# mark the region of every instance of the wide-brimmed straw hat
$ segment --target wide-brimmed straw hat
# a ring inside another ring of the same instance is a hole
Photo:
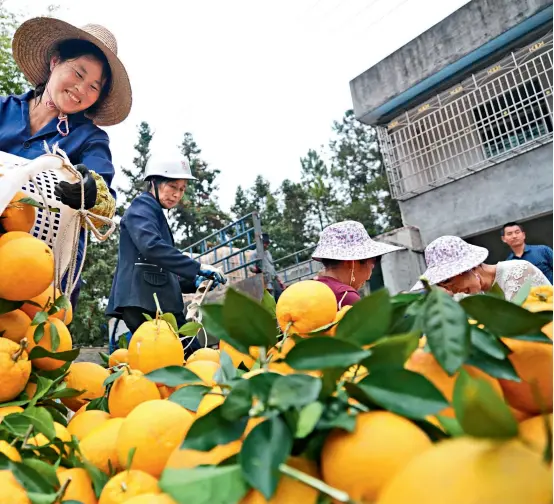
[[[345,261],[352,260],[362,260],[377,257],[398,250],[403,250],[403,248],[385,243],[372,240],[362,224],[355,221],[345,221],[330,225],[321,232],[318,245],[312,255],[312,259],[319,261],[323,259],[329,259]]]
[[[469,271],[483,263],[489,255],[489,251],[485,248],[469,244],[459,237],[453,236],[442,236],[429,244],[425,249],[425,258],[427,266],[427,270],[421,275],[432,285],[440,284],[451,278]],[[420,290],[424,288],[423,283],[419,282],[414,285],[411,290]]]
[[[17,30],[13,39],[12,46],[13,56],[17,64],[29,82],[35,86],[45,83],[48,79],[50,74],[50,58],[54,47],[61,42],[72,39],[77,39],[89,41],[100,49],[107,58],[112,73],[111,86],[102,102],[94,112],[85,114],[99,126],[108,126],[120,123],[127,117],[131,109],[132,101],[132,91],[128,75],[123,64],[117,56],[117,42],[113,34],[107,29],[101,25],[91,24],[78,28],[66,22],[57,19],[46,17],[39,17],[25,21]]]

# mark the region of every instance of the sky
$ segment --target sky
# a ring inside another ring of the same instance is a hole
[[[258,174],[268,179],[275,190],[285,178],[300,180],[300,160],[308,151],[327,144],[332,134],[332,123],[353,105],[348,82],[465,4],[467,0],[309,0],[195,0],[158,0],[141,4],[111,0],[5,0],[5,7],[28,18],[46,13],[48,4],[56,3],[60,8],[54,16],[79,26],[89,23],[102,24],[113,32],[118,42],[118,53],[128,71],[133,91],[133,108],[128,118],[121,124],[107,128],[116,172],[115,186],[123,184],[125,178],[117,174],[121,166],[131,167],[139,123],[147,120],[155,134],[150,148],[153,156],[179,156],[178,147],[186,131],[191,132],[207,162],[220,170],[218,197],[223,210],[230,210],[237,186],[250,187]]]

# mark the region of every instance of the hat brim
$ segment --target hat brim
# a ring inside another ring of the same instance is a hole
[[[472,254],[463,260],[456,261],[455,263],[446,263],[428,268],[421,276],[427,280],[430,285],[436,285],[471,270],[484,262],[487,258],[490,252],[485,248],[473,245],[471,244]],[[411,291],[421,290],[425,287],[422,282],[418,281],[411,289]]]
[[[312,258],[313,260],[320,261],[326,259],[342,261],[360,260],[364,260],[382,256],[389,253],[401,250],[405,250],[405,248],[374,240],[373,239],[369,245],[363,244],[353,247],[351,247],[347,254],[339,250],[326,251],[326,246],[318,245],[314,251]]]
[[[107,58],[112,74],[112,80],[109,92],[94,114],[86,114],[97,126],[110,126],[120,123],[129,115],[132,104],[132,90],[127,72],[122,62],[109,48],[98,39],[89,33],[61,20],[43,17],[26,20],[17,30],[12,41],[12,53],[16,63],[33,87],[46,82],[50,74],[50,52],[55,45],[65,40],[76,39],[87,40],[99,48]]]

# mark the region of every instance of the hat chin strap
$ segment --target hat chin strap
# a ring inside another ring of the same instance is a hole
[[[151,179],[151,186],[154,190],[155,196],[156,201],[163,207],[163,206],[161,203],[159,198],[158,183],[157,184],[154,178],[152,181]]]

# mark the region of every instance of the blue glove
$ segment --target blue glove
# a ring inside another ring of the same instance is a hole
[[[197,275],[195,279],[195,286],[197,290],[201,284],[206,281],[211,280],[211,279],[204,277],[206,276]],[[220,284],[217,280],[213,279],[213,282],[210,291]]]
[[[227,283],[227,279],[221,270],[211,265],[205,264],[201,264],[199,271],[199,276],[201,276],[214,280],[214,285],[218,285]]]

